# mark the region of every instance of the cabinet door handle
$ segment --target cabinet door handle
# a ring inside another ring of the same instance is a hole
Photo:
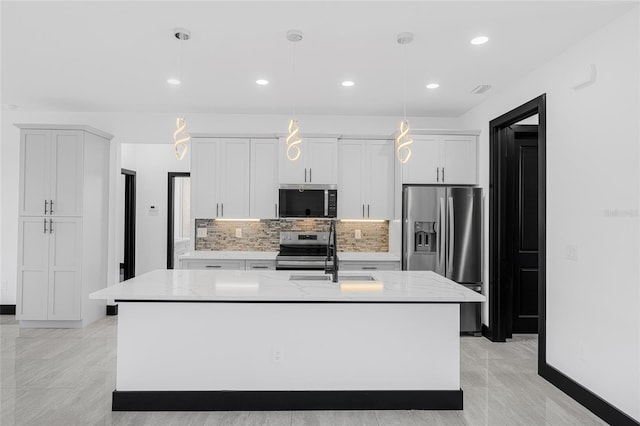
[[[51,234],[53,231],[53,223],[52,219],[49,219],[49,233]]]
[[[362,216],[364,219],[365,215],[365,206],[363,203],[362,208]]]
[[[221,268],[221,265],[205,265],[206,268]]]
[[[370,206],[371,205],[367,204],[367,218],[371,217],[370,216]]]
[[[445,180],[445,169],[443,166],[442,171],[442,182],[446,181]]]
[[[220,216],[219,215],[219,203],[216,203],[216,217]]]
[[[47,214],[48,206],[48,200],[45,200],[44,203],[44,212],[45,216]]]
[[[268,266],[260,265],[253,265],[252,264],[251,269],[268,269]]]
[[[46,223],[47,225],[47,219],[45,219],[47,218],[43,219],[44,223],[44,234],[48,233],[47,232],[47,228]]]
[[[440,179],[439,176],[439,167],[437,167],[437,182],[441,181],[438,179]]]
[[[312,170],[313,169],[309,168],[309,182],[312,182]]]
[[[305,184],[307,181],[307,168],[303,169],[305,170]]]
[[[52,200],[50,200],[50,214],[53,214],[54,210],[53,209],[54,201]]]
[[[280,217],[278,215],[278,205],[279,204],[275,203],[275,216],[276,218]]]
[[[363,265],[362,270],[377,270],[378,268],[374,266],[364,266]]]
[[[221,203],[221,217],[224,217],[224,205],[225,204]]]

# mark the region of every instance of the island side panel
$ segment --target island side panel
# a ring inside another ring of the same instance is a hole
[[[117,391],[141,391],[162,390],[185,391],[209,390],[460,390],[459,321],[459,304],[417,303],[236,303],[120,302],[118,324]]]

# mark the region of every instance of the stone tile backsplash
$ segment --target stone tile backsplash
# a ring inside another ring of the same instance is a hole
[[[212,219],[195,219],[196,228],[207,228],[207,237],[195,238],[195,249],[213,251],[279,251],[279,231],[313,231],[317,232],[328,231],[329,221],[320,219],[294,219],[262,220],[258,222],[236,221],[216,221]],[[339,251],[354,252],[388,252],[388,222],[343,222],[337,221],[338,245]],[[355,239],[356,230],[361,230],[361,238]],[[236,237],[237,228],[241,229],[242,237]]]

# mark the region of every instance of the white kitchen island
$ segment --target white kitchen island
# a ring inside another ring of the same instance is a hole
[[[460,302],[482,302],[484,297],[432,272],[414,271],[375,271],[369,281],[354,271],[342,272],[338,283],[309,279],[324,273],[302,271],[157,270],[91,294],[92,299],[114,299],[119,305],[117,345],[117,381],[113,396],[113,410],[284,410],[307,409],[462,409],[463,401],[460,387],[459,306]],[[302,279],[290,280],[291,275],[303,275]]]

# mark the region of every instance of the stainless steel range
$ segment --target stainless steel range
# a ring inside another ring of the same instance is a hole
[[[327,267],[332,268],[332,261],[327,261],[329,238],[329,232],[280,232],[280,251],[276,258],[276,270],[325,270]]]

